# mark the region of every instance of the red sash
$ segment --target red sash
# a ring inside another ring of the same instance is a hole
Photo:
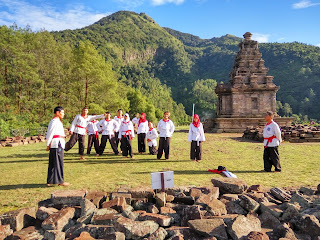
[[[87,128],[79,125],[76,125],[76,127],[85,129]]]
[[[264,138],[264,140],[267,140],[266,146],[263,147],[266,148],[267,148],[269,143],[270,143],[274,140],[272,139],[278,138],[274,135],[268,138]]]
[[[126,137],[128,134],[130,141],[132,138],[130,132],[131,134],[131,130],[127,130],[125,133],[124,137]]]
[[[64,136],[58,135],[53,135],[53,139],[56,138],[66,138]]]

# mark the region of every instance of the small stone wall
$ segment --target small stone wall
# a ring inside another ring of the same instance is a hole
[[[318,240],[320,235],[320,185],[316,188],[285,189],[275,188],[267,189],[258,184],[248,187],[245,182],[239,179],[221,178],[211,179],[212,185],[203,187],[176,187],[165,192],[156,193],[148,187],[129,188],[123,187],[114,192],[88,192],[84,190],[65,190],[53,192],[50,198],[38,203],[38,208],[21,209],[5,213],[0,216],[0,239],[46,239],[50,240],[75,239],[79,240],[102,239],[114,239],[118,240],[131,239],[160,240],[216,240],[236,240],[240,239],[245,240],[277,240],[281,238],[288,239]]]
[[[282,136],[283,140],[295,143],[312,142],[320,142],[320,131],[319,127],[303,125],[296,125],[292,126],[281,126]],[[254,127],[250,126],[252,127],[246,127],[248,128],[244,131],[243,138],[261,142],[263,142],[264,138],[263,137],[263,131],[264,127]]]

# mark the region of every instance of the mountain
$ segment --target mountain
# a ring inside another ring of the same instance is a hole
[[[137,13],[125,11],[120,11],[104,18],[93,24],[82,29],[61,31],[52,33],[56,40],[76,44],[80,41],[90,40],[100,53],[107,61],[112,63],[113,68],[118,74],[119,80],[132,87],[139,90],[147,96],[151,89],[155,90],[154,86],[163,89],[163,93],[170,94],[175,102],[183,104],[188,114],[191,114],[192,103],[196,101],[196,108],[203,114],[207,112],[214,114],[216,99],[212,90],[207,86],[215,86],[215,82],[223,82],[228,80],[241,38],[228,34],[224,36],[207,39],[202,39],[191,34],[184,33],[168,28],[162,28],[150,17],[144,13]],[[281,105],[287,103],[291,106],[294,113],[320,119],[320,105],[317,100],[320,94],[320,47],[294,42],[292,43],[262,43],[259,47],[266,65],[269,69],[269,74],[274,76],[274,82],[281,87],[276,97],[279,101],[279,111],[281,112]],[[157,104],[162,95],[154,93],[148,97],[154,99],[153,103],[156,107],[163,108]],[[205,107],[197,102],[211,103]]]

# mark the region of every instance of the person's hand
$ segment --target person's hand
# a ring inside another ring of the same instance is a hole
[[[46,151],[49,151],[50,150],[50,146],[47,146]]]
[[[72,135],[74,133],[71,131],[69,131],[70,135]]]

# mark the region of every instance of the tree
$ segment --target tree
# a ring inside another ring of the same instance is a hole
[[[284,116],[288,117],[292,114],[292,110],[289,104],[287,103],[285,103],[283,107]]]

